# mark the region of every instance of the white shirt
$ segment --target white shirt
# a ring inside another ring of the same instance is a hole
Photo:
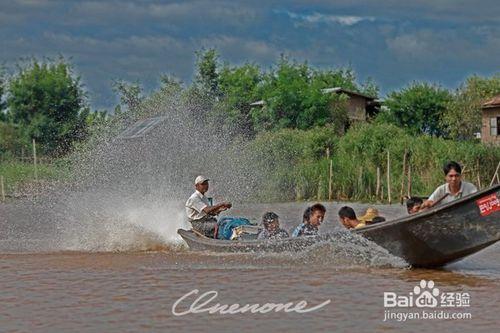
[[[189,197],[189,198],[186,202],[185,206],[186,210],[187,218],[188,216],[189,221],[196,221],[205,218],[208,214],[202,210],[210,205],[208,198],[197,190]]]
[[[444,199],[440,201],[440,204],[447,203],[463,197],[473,193],[477,192],[477,188],[472,184],[461,180],[461,186],[459,192],[455,195],[451,194],[448,183],[442,185],[437,188],[431,195],[428,199],[435,202],[442,198],[443,196],[448,195]]]

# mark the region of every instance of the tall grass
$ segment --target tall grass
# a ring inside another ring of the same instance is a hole
[[[3,176],[4,180],[5,191],[8,196],[15,192],[21,191],[22,187],[29,184],[33,185],[36,183],[35,172],[35,168],[32,162],[21,161],[14,158],[5,158],[0,161],[0,176]],[[45,162],[37,165],[37,177],[39,183],[44,183],[48,181],[60,181],[66,179],[68,175],[68,170],[67,163],[62,159]]]
[[[259,199],[277,201],[314,199],[319,200],[328,199],[329,187],[329,158],[326,157],[328,148],[333,165],[333,200],[387,201],[387,151],[390,157],[390,184],[393,202],[400,200],[401,183],[404,179],[404,194],[407,194],[407,176],[403,179],[403,162],[406,150],[407,155],[407,164],[406,169],[411,168],[411,195],[427,196],[445,179],[441,168],[447,160],[456,160],[464,166],[464,179],[477,185],[488,186],[500,157],[500,147],[489,147],[479,143],[451,141],[429,136],[410,136],[402,129],[390,124],[364,124],[351,128],[343,137],[336,137],[333,130],[326,127],[304,131],[288,129],[259,135],[249,146],[257,155],[259,163],[256,167],[265,172],[268,180],[256,195]],[[376,196],[377,166],[380,170],[382,195]]]

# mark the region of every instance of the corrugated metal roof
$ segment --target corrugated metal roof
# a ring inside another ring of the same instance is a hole
[[[322,93],[326,94],[329,93],[334,92],[338,92],[342,91],[342,88],[340,87],[335,87],[333,88],[329,88],[321,89]]]
[[[143,137],[150,131],[162,122],[166,120],[166,117],[153,117],[155,118],[150,118],[137,121],[137,122],[123,132],[117,137],[120,139],[135,139]]]
[[[500,106],[500,95],[497,95],[483,104],[483,108],[497,107]]]
[[[254,102],[249,105],[251,106],[261,106],[265,105],[265,101],[264,100],[261,100]]]
[[[375,97],[369,96],[365,94],[353,91],[348,90],[341,87],[335,87],[333,88],[329,88],[321,89],[321,92],[325,94],[332,93],[332,92],[339,93],[344,93],[350,95],[355,95],[363,97],[367,99],[375,100]]]

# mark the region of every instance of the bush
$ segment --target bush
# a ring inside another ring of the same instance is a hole
[[[260,171],[266,175],[263,187],[257,196],[265,200],[293,200],[311,197],[317,186],[320,171],[317,166],[318,161],[325,158],[327,147],[333,152],[336,142],[334,130],[328,127],[319,127],[312,130],[306,131],[294,129],[285,129],[275,132],[265,132],[257,136],[247,147],[251,153],[251,159],[255,161],[254,168]]]
[[[487,186],[500,159],[500,148],[490,147],[471,142],[458,142],[424,135],[413,137],[402,129],[390,124],[362,124],[352,128],[342,137],[336,137],[334,129],[323,127],[307,131],[286,129],[275,132],[260,133],[248,146],[256,163],[252,166],[262,172],[264,180],[263,185],[255,195],[260,200],[281,200],[328,199],[329,161],[326,156],[326,148],[330,149],[333,166],[333,193],[335,199],[379,201],[381,197],[376,198],[377,168],[380,169],[384,200],[387,200],[387,152],[389,152],[391,164],[391,190],[393,203],[398,201],[401,189],[404,155],[407,151],[407,169],[410,164],[412,179],[412,195],[428,196],[443,180],[442,165],[449,160],[456,160],[464,166],[464,178],[478,185]],[[404,194],[406,194],[407,179],[404,178]]]

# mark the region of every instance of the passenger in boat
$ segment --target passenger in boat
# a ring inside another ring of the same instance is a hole
[[[289,236],[288,232],[281,228],[280,229],[279,217],[276,213],[272,212],[268,212],[263,215],[262,221],[263,229],[258,233],[257,239],[277,239],[288,238]]]
[[[369,224],[373,224],[374,219],[376,219],[376,221],[381,222],[381,220],[382,218],[384,222],[385,220],[385,218],[384,218],[379,215],[379,211],[375,208],[374,207],[370,207],[364,212],[366,213],[357,219],[362,223]]]
[[[381,216],[377,216],[375,217],[374,217],[370,223],[367,223],[367,225],[376,224],[376,223],[385,222],[386,220],[386,218]]]
[[[214,237],[217,224],[216,216],[220,213],[232,207],[231,203],[227,202],[222,202],[216,205],[211,204],[205,194],[209,188],[208,178],[200,175],[195,180],[195,186],[196,190],[189,198],[186,202],[185,206],[188,219],[191,224],[193,229],[203,234],[208,237]]]
[[[477,188],[472,184],[461,180],[462,167],[457,162],[449,161],[443,167],[446,183],[438,187],[422,205],[421,208],[429,208],[441,203],[448,203],[473,193],[477,192]]]
[[[326,209],[321,203],[317,203],[306,209],[303,215],[303,222],[293,230],[292,237],[309,236],[313,236],[317,235],[319,231],[319,227],[322,223],[324,219],[326,213]]]
[[[345,228],[350,229],[357,229],[365,226],[367,225],[363,222],[359,221],[356,215],[354,210],[350,207],[349,206],[345,206],[340,209],[338,213],[340,222]]]
[[[310,206],[306,208],[303,214],[303,218],[302,223],[307,224],[310,218],[311,214],[311,206]]]
[[[406,205],[408,214],[414,214],[419,212],[423,203],[423,201],[421,198],[417,197],[411,197],[406,201]]]

